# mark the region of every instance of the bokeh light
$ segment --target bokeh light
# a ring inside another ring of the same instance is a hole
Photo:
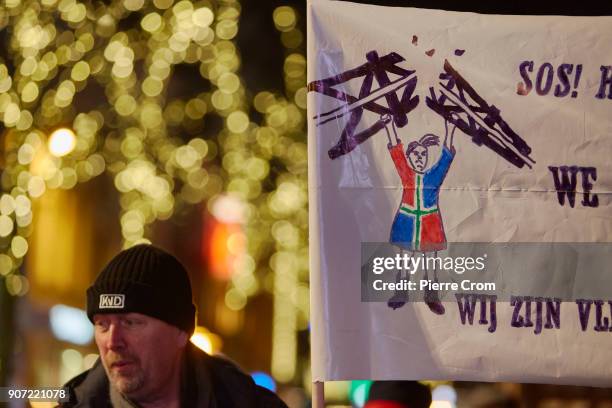
[[[73,151],[76,145],[76,137],[73,131],[69,129],[65,128],[61,128],[56,130],[50,135],[48,143],[49,150],[54,156],[59,157],[65,156]]]
[[[197,326],[194,331],[193,335],[191,336],[190,341],[192,343],[197,347],[205,352],[210,355],[215,354],[220,351],[222,347],[222,343],[221,338],[217,335],[212,333],[204,327],[200,326]]]

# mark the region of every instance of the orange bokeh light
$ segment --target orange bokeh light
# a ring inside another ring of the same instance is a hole
[[[231,279],[234,272],[234,266],[236,262],[244,253],[246,249],[246,238],[240,224],[236,223],[223,223],[211,216],[207,216],[202,243],[202,255],[212,277],[225,281]]]

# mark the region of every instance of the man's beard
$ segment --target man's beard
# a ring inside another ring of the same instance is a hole
[[[138,370],[133,374],[129,376],[124,376],[117,373],[111,373],[110,379],[112,384],[118,391],[127,396],[129,396],[134,393],[141,389],[144,384],[144,376],[142,371]]]
[[[112,385],[121,393],[128,396],[142,388],[145,382],[145,375],[139,364],[138,360],[132,356],[126,355],[127,356],[121,355],[113,358],[109,358],[107,374]],[[120,361],[128,361],[132,363],[127,372],[120,372],[113,364]]]

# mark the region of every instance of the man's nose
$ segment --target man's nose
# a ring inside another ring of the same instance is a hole
[[[124,348],[126,344],[124,334],[121,327],[115,324],[111,324],[109,328],[107,335],[108,335],[106,340],[107,346],[110,350],[115,350]]]

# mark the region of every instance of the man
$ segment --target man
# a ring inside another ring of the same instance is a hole
[[[98,362],[90,369],[68,382],[70,401],[62,404],[61,408],[122,408],[127,407],[164,408],[287,407],[276,395],[256,385],[250,377],[226,360],[210,356],[193,346],[189,341],[195,326],[195,307],[192,303],[192,290],[187,272],[181,263],[171,255],[151,245],[139,245],[121,252],[107,265],[87,292],[87,313],[95,328],[95,339],[100,355]]]

